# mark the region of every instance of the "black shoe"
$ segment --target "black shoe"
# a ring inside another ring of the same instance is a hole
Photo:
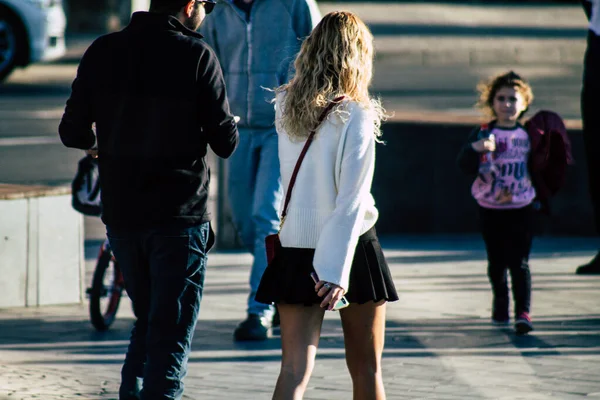
[[[587,264],[581,266],[577,268],[576,273],[576,274],[581,275],[595,275],[600,274],[600,253],[599,253]]]
[[[277,307],[275,307],[275,311],[272,322],[272,327],[279,327],[280,325],[280,315]]]
[[[494,298],[492,306],[492,316],[491,318],[494,325],[502,326],[510,324],[509,311],[509,302],[508,298]]]
[[[128,392],[124,393],[121,393],[119,399],[122,400],[140,400],[140,398],[139,394],[132,392]]]
[[[240,323],[234,332],[234,339],[237,341],[260,341],[268,339],[271,335],[271,323],[265,318],[255,314],[249,314],[246,320]]]
[[[515,331],[517,335],[525,335],[533,330],[533,326],[530,319],[529,314],[525,312],[521,312],[515,319]]]
[[[141,400],[141,392],[142,388],[140,379],[138,379],[137,382],[130,385],[126,385],[122,383],[119,392],[119,400]]]

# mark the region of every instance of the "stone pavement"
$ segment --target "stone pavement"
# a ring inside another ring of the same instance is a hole
[[[565,238],[541,238],[535,241],[531,265],[533,273],[533,316],[536,330],[528,336],[517,338],[509,328],[492,327],[490,323],[490,290],[485,274],[485,252],[478,236],[443,237],[431,236],[384,237],[382,242],[401,296],[400,301],[389,305],[383,370],[388,399],[561,399],[600,398],[600,277],[582,277],[572,274],[576,265],[588,261],[599,245],[595,239]],[[131,307],[125,298],[113,328],[105,333],[95,332],[89,323],[86,305],[0,310],[0,400],[115,399],[119,380],[119,373],[132,321]],[[247,253],[220,253],[210,254],[206,287],[186,380],[185,399],[269,399],[278,373],[280,354],[280,341],[278,335],[263,343],[234,343],[231,338],[234,327],[243,318],[250,258]],[[351,399],[351,383],[345,367],[340,323],[335,313],[327,313],[317,363],[305,399]],[[88,241],[87,282],[89,281],[98,242]]]
[[[532,264],[533,276],[533,314],[536,330],[528,337],[517,337],[509,330],[489,326],[491,295],[485,272],[485,255],[479,237],[399,237],[382,240],[402,299],[390,305],[383,367],[388,399],[559,399],[600,398],[600,277],[573,276],[575,266],[589,260],[599,246],[596,240],[542,238],[535,243]],[[579,119],[578,100],[586,22],[579,6],[531,7],[443,4],[319,3],[323,12],[339,7],[354,10],[369,23],[375,35],[378,54],[373,89],[383,97],[385,106],[401,120],[474,117],[474,85],[480,78],[513,67],[530,79],[537,96],[535,107],[555,109],[568,118]],[[121,365],[132,320],[131,308],[125,300],[113,328],[105,333],[95,332],[89,323],[87,305],[0,310],[0,400],[15,399],[115,399]],[[250,257],[243,253],[211,253],[205,292],[186,384],[186,399],[269,399],[278,373],[280,353],[278,336],[264,343],[235,344],[232,340],[233,327],[243,319]],[[319,356],[306,399],[351,399],[350,380],[344,364],[341,330],[337,315],[329,313],[325,321]],[[70,46],[69,58],[63,62],[34,66],[11,77],[12,86],[27,88],[36,98],[26,98],[44,109],[17,111],[38,113],[40,118],[59,119],[65,102],[57,106],[34,90],[52,86],[66,97],[80,54],[90,42],[89,36]],[[100,238],[105,233],[96,219],[86,225],[86,238]],[[98,243],[89,242],[88,283]],[[0,101],[14,113],[15,97]],[[30,132],[40,134],[38,126]]]

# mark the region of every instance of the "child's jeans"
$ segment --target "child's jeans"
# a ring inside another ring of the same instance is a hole
[[[513,296],[515,305],[514,310],[516,316],[523,312],[529,313],[531,297],[531,277],[528,262],[532,242],[534,226],[534,208],[530,205],[519,209],[492,209],[480,207],[479,210],[481,229],[487,252],[488,262],[488,276],[491,284],[494,297],[494,319],[508,319],[509,293],[507,278],[507,270],[510,270]]]

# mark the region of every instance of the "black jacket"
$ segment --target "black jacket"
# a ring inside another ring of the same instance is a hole
[[[213,51],[201,40],[202,36],[186,28],[175,17],[141,12],[134,14],[130,24],[122,31],[102,36],[93,43],[82,58],[59,129],[62,142],[69,147],[88,149],[96,143],[91,124],[96,123],[104,223],[113,228],[133,229],[165,226],[191,226],[208,221],[207,204],[210,173],[205,160],[208,144],[217,156],[228,158],[238,145],[238,131],[229,108],[221,68]]]

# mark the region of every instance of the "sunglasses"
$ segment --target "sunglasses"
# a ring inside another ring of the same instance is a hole
[[[195,2],[201,4],[204,6],[206,15],[207,14],[210,14],[213,10],[216,4],[216,1],[214,0],[198,0]]]

